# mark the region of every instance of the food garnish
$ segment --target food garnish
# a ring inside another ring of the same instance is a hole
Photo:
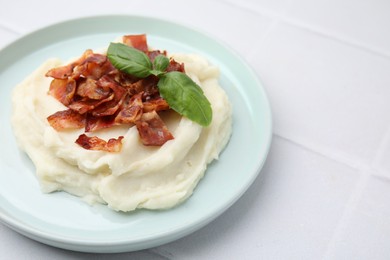
[[[120,152],[122,136],[105,141],[96,136],[90,137],[84,134],[113,126],[122,125],[136,126],[142,143],[147,146],[161,146],[174,137],[159,115],[160,111],[172,110],[203,126],[207,126],[211,123],[212,115],[211,105],[203,93],[202,89],[185,73],[184,64],[168,58],[166,51],[149,50],[147,43],[146,35],[129,35],[123,36],[123,43],[111,43],[107,51],[107,55],[96,53],[88,49],[79,59],[67,65],[51,69],[45,75],[53,78],[50,85],[49,94],[68,108],[63,111],[59,111],[51,115],[47,119],[50,125],[57,131],[84,128],[84,132],[75,142],[85,149],[112,152]]]
[[[161,95],[167,102],[172,109],[203,126],[207,126],[211,123],[212,113],[210,103],[204,95],[202,90],[191,78],[181,71],[166,71],[169,64],[169,59],[160,53],[152,62],[145,53],[136,49],[120,43],[111,43],[107,51],[107,55],[112,64],[118,69],[124,72],[137,77],[144,78],[155,74],[159,79],[157,85]]]

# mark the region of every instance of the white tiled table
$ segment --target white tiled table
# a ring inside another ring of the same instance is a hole
[[[341,259],[390,259],[390,1],[382,0],[254,0],[182,1],[178,0],[150,1],[90,0],[46,1],[0,0],[0,48],[27,33],[50,24],[72,18],[101,14],[130,14],[156,16],[197,28],[230,45],[253,67],[262,80],[269,95],[274,117],[274,137],[269,157],[261,175],[239,201],[220,217],[204,228],[180,240],[155,248],[138,252],[110,255],[114,259]],[[66,251],[44,245],[26,238],[0,224],[0,259],[104,259],[109,255],[97,255]]]

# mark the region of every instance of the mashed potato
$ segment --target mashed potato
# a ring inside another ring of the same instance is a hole
[[[60,102],[48,94],[51,78],[45,77],[45,73],[51,68],[64,65],[62,61],[55,59],[48,60],[16,87],[13,94],[13,106],[12,125],[19,145],[29,156],[35,165],[37,175],[42,191],[47,193],[62,190],[80,197],[92,204],[96,202],[107,204],[110,208],[120,211],[131,211],[138,208],[163,209],[172,207],[182,202],[190,196],[199,181],[203,176],[207,166],[211,161],[218,158],[219,154],[228,142],[231,132],[231,107],[227,96],[218,83],[219,71],[200,56],[179,54],[173,56],[176,61],[185,63],[186,73],[200,85],[212,105],[213,115],[213,122],[205,128],[173,112],[163,112],[162,117],[175,138],[160,147],[144,146],[140,141],[136,127],[118,126],[93,133],[106,140],[120,135],[124,136],[122,150],[118,153],[87,150],[74,143],[83,130],[75,130],[57,131],[50,126],[46,118],[57,111],[67,109]]]

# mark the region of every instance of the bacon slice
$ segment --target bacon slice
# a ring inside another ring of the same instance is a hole
[[[91,115],[89,115],[86,117],[85,128],[85,132],[91,132],[98,131],[98,130],[111,127],[115,125],[115,115],[109,116],[99,117]]]
[[[118,72],[120,71],[114,71],[109,73],[109,75],[117,82],[122,86],[125,88],[129,88],[131,85],[139,80],[140,79],[136,77],[129,74]],[[136,91],[135,93],[131,93],[133,94],[137,93]]]
[[[71,76],[73,72],[74,64],[72,63],[65,66],[57,67],[49,70],[45,75],[45,76],[50,77],[52,77],[56,79],[66,79]]]
[[[139,35],[126,35],[122,37],[123,43],[129,46],[137,49],[141,51],[146,52],[148,51],[148,48],[146,34],[141,34]]]
[[[124,103],[123,107],[118,114],[115,119],[115,123],[120,124],[133,124],[139,120],[140,120],[143,112],[142,91],[141,93],[134,95],[125,102]]]
[[[74,101],[68,105],[68,107],[75,111],[76,111],[81,114],[84,114],[95,109],[96,108],[100,107],[102,104],[111,102],[114,98],[114,93],[104,99],[99,100],[91,99],[83,99],[76,101]]]
[[[114,79],[107,75],[103,75],[97,82],[97,84],[101,87],[107,89],[111,89],[115,94],[115,95],[118,99],[118,100],[122,98],[122,96],[128,91],[117,82]]]
[[[78,85],[76,94],[82,97],[88,98],[90,99],[99,100],[107,98],[110,93],[111,93],[111,89],[107,87],[103,87],[97,84],[97,81],[93,79],[89,78],[85,80],[81,81]]]
[[[164,144],[168,141],[174,139],[173,135],[170,132],[163,121],[155,111],[151,111],[153,112],[144,113],[141,118],[141,120],[136,123],[136,127],[137,127],[142,143],[147,146],[160,146]]]
[[[92,115],[95,116],[105,116],[112,115],[116,113],[120,107],[128,91],[124,88],[117,82],[107,75],[105,75],[98,80],[98,85],[104,88],[108,88],[112,90],[114,95],[113,99],[108,102],[105,102],[101,104],[91,111]]]
[[[58,130],[71,129],[76,129],[81,128],[85,126],[85,120],[86,120],[85,116],[78,113],[70,109],[62,111],[59,111],[49,116],[47,119],[49,123],[52,127],[58,131]]]
[[[185,72],[184,65],[183,63],[179,63],[177,62],[173,59],[171,59],[169,64],[166,70],[168,72],[174,71],[178,71],[183,73]]]
[[[108,59],[105,55],[94,53],[91,49],[87,49],[79,59],[67,65],[54,68],[49,70],[46,74],[46,76],[55,78],[56,79],[63,79],[72,78],[77,79],[81,76],[85,77],[98,78],[107,73],[111,71],[116,70],[114,66],[110,63]]]
[[[149,99],[143,103],[143,112],[159,111],[171,109],[170,108],[168,104],[165,99],[164,99],[160,96],[158,96],[158,97],[150,99]]]
[[[76,91],[76,81],[72,79],[53,79],[50,85],[49,92],[50,96],[51,95],[58,100],[63,104],[66,106],[70,104],[74,95]]]
[[[128,90],[130,94],[136,94],[142,92],[144,92],[144,97],[154,95],[159,93],[157,86],[157,84],[159,80],[159,78],[153,75],[151,75],[145,78],[141,79],[137,81],[128,86],[127,87]]]
[[[153,62],[154,60],[158,55],[162,55],[167,56],[167,52],[165,50],[162,52],[159,50],[151,50],[153,51],[148,51],[147,54],[150,60]]]
[[[50,77],[52,77],[56,79],[66,79],[70,77],[73,73],[73,69],[87,59],[87,57],[88,57],[93,54],[92,50],[88,49],[83,54],[79,59],[67,65],[54,68],[49,70],[45,75],[45,76]]]
[[[104,75],[107,74],[112,71],[116,70],[114,66],[110,63],[107,57],[107,56],[100,54],[92,53],[87,56],[81,63],[74,68],[72,76],[74,78],[78,78],[80,77],[98,79]]]
[[[81,134],[75,142],[85,149],[92,150],[98,150],[110,152],[120,152],[122,146],[122,142],[123,136],[119,136],[117,139],[113,138],[109,139],[107,142],[104,140],[96,136],[90,137],[84,134]]]

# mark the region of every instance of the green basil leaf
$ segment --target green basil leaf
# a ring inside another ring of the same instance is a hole
[[[154,70],[161,71],[159,72],[164,72],[167,68],[169,64],[169,58],[166,57],[166,56],[159,54],[161,55],[156,56],[153,62],[153,66]]]
[[[203,126],[207,126],[211,123],[212,117],[212,111],[210,103],[203,93],[202,89],[189,77],[184,73],[173,71],[162,75],[158,83],[159,90],[161,95],[168,103],[171,108],[180,114]]]
[[[110,43],[107,52],[107,56],[115,68],[124,72],[135,76],[140,78],[144,78],[151,75],[152,65],[151,61],[145,53],[134,48],[121,43]]]
[[[150,73],[160,78],[163,74],[164,74],[166,73],[158,70],[151,70]]]

